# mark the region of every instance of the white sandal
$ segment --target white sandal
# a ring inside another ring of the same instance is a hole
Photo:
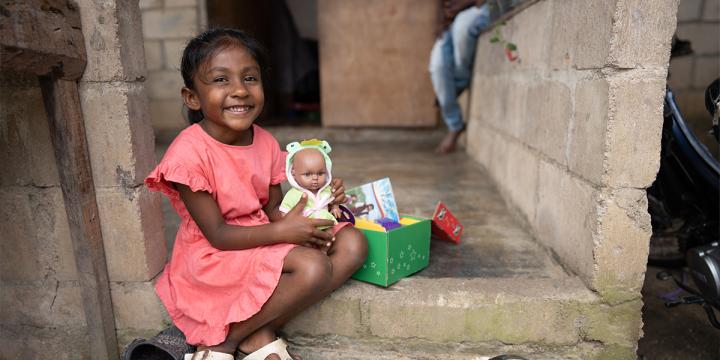
[[[184,354],[184,360],[233,360],[236,358],[231,354],[217,352],[209,350],[201,350],[203,351],[198,351],[192,354]]]
[[[275,354],[279,356],[281,360],[293,360],[292,356],[287,352],[287,343],[283,339],[279,338],[278,339],[245,356],[242,360],[264,360],[268,355]]]

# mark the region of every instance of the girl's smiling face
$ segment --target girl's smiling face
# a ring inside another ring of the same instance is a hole
[[[252,124],[262,111],[264,103],[264,95],[261,76],[261,70],[257,62],[249,52],[242,45],[230,45],[211,56],[200,66],[193,78],[194,89],[182,88],[183,99],[187,107],[193,110],[201,110],[205,119],[200,123],[208,134],[223,143],[235,145],[252,145],[252,131],[249,130]]]

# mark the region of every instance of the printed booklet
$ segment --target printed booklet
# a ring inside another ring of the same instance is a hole
[[[347,199],[345,204],[356,217],[364,218],[373,221],[378,221],[384,219],[388,219],[398,223],[399,219],[398,210],[389,178],[384,178],[364,185],[347,190],[346,195]]]

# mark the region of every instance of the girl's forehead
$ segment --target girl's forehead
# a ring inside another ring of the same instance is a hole
[[[201,63],[200,68],[206,71],[215,67],[232,68],[238,67],[239,68],[254,67],[259,69],[259,66],[256,60],[246,47],[239,44],[229,44],[214,51]]]

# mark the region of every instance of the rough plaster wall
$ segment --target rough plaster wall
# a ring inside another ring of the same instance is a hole
[[[539,240],[553,250],[567,269],[579,275],[591,289],[599,291],[607,303],[614,304],[639,298],[645,270],[649,238],[651,231],[645,191],[653,182],[658,168],[663,96],[668,63],[670,39],[675,29],[677,0],[650,1],[634,0],[597,1],[587,0],[547,0],[538,2],[508,21],[501,31],[504,38],[517,44],[520,61],[512,63],[504,58],[501,45],[489,43],[490,33],[483,34],[478,43],[468,134],[468,152],[487,167],[509,200],[527,221]]]
[[[124,346],[132,337],[152,335],[168,323],[165,312],[154,293],[152,281],[162,268],[166,258],[159,196],[148,193],[141,181],[155,163],[153,140],[144,85],[145,69],[139,10],[136,2],[103,2],[80,0],[79,5],[88,60],[84,75],[78,84],[85,125],[110,281],[119,345]],[[84,313],[67,217],[38,80],[33,76],[4,72],[0,77],[0,202],[4,205],[0,211],[0,344],[2,358],[44,358],[50,353],[57,359],[92,358],[88,348]]]

